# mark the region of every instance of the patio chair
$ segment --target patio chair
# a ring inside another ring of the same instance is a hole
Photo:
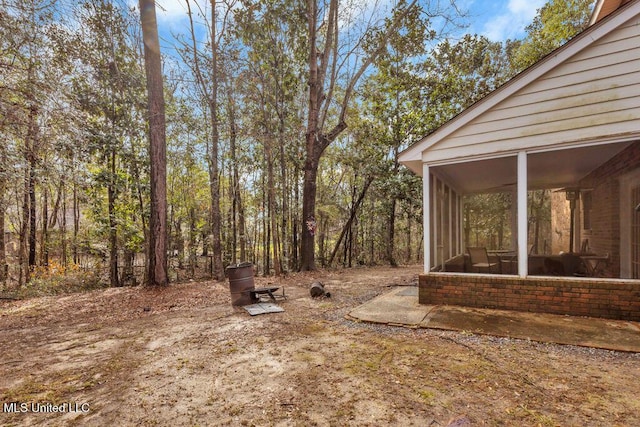
[[[482,270],[486,270],[489,272],[493,272],[498,273],[498,269],[495,267],[499,265],[497,262],[490,262],[487,251],[485,247],[467,247],[467,251],[469,255],[472,269],[476,270],[478,273]]]

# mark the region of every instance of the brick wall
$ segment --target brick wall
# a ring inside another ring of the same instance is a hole
[[[620,189],[618,177],[640,167],[640,142],[635,142],[606,163],[592,172],[579,183],[579,187],[585,189],[592,188],[592,230],[582,230],[582,238],[589,239],[589,245],[592,251],[599,254],[609,253],[611,258],[609,274],[613,277],[619,277],[620,273]]]
[[[540,277],[528,277],[524,279],[515,277],[474,275],[468,274],[424,274],[419,276],[419,303],[434,305],[452,305],[568,315],[598,317],[625,320],[640,321],[640,281],[607,280]]]

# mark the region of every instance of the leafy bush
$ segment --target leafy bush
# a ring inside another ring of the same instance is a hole
[[[24,298],[39,296],[64,294],[80,292],[107,287],[107,284],[100,280],[100,277],[96,270],[88,270],[82,269],[77,265],[72,263],[65,266],[56,262],[52,262],[47,266],[36,267],[32,274],[29,282],[24,286],[17,290],[17,297]]]

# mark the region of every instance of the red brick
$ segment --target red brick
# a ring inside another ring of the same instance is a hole
[[[526,311],[533,311],[615,318],[629,320],[640,320],[640,284],[636,281],[621,282],[593,281],[574,279],[528,278],[523,280],[510,278],[473,276],[454,276],[422,275],[420,279],[419,301],[423,304],[448,304],[478,307],[488,307]]]

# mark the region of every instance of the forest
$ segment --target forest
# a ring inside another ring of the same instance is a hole
[[[262,276],[332,266],[395,265],[419,262],[422,254],[422,181],[398,163],[399,153],[581,31],[589,20],[591,0],[552,0],[541,8],[522,39],[498,42],[464,31],[471,17],[454,2],[398,0],[391,6],[333,0],[182,0],[186,18],[179,27],[159,28],[166,125],[166,228],[169,281],[179,281],[208,277],[223,280],[226,266],[250,261]],[[144,284],[150,235],[151,194],[148,101],[140,7],[125,0],[0,0],[0,288],[55,292],[67,289]],[[496,248],[509,239],[497,227],[508,222],[509,199],[500,194],[470,196],[465,203],[465,238]],[[532,194],[534,206],[542,207],[548,195]]]

